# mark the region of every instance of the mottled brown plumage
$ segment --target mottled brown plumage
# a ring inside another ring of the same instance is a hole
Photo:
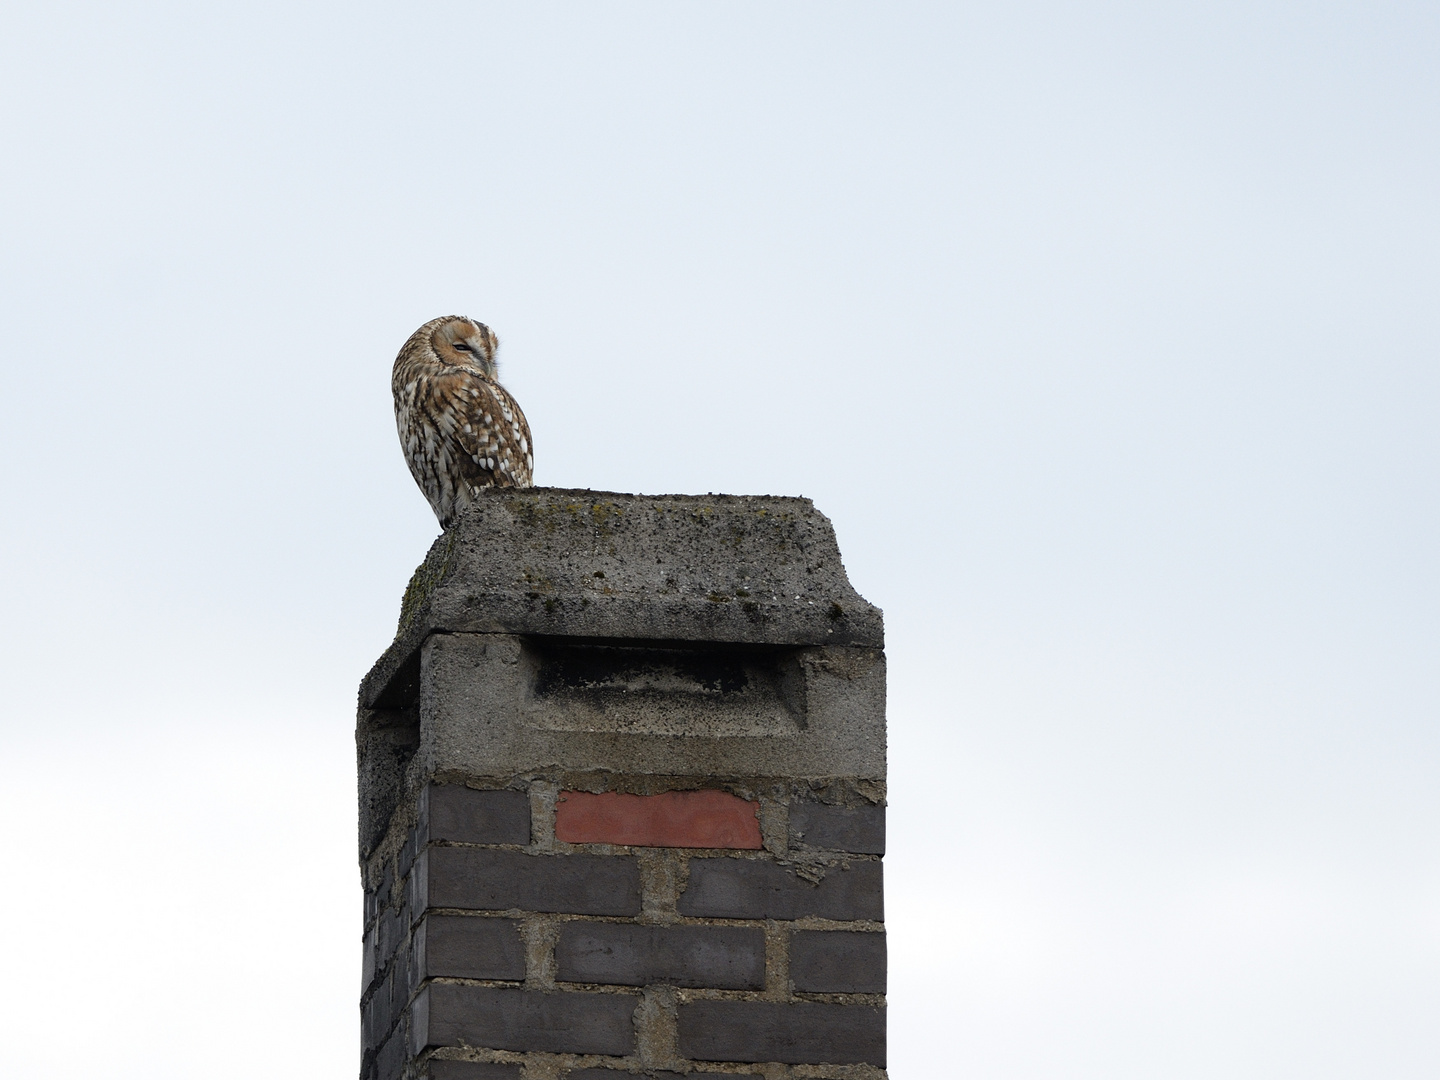
[[[447,530],[483,487],[531,487],[534,456],[528,424],[517,403],[498,382],[495,355],[499,341],[486,325],[458,315],[433,319],[416,331],[399,351],[391,376],[398,433],[411,472],[442,525]]]

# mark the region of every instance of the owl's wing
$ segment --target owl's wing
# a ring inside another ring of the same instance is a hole
[[[511,396],[497,384],[466,372],[455,372],[434,377],[431,388],[442,406],[436,412],[446,419],[441,428],[450,427],[443,433],[453,439],[463,453],[460,464],[462,475],[479,486],[529,487],[533,471],[533,452],[528,425],[523,414]]]
[[[527,420],[517,402],[503,387],[493,383],[493,388],[502,404],[502,414],[508,427],[512,452],[512,473],[516,487],[530,487],[533,481],[533,441]]]

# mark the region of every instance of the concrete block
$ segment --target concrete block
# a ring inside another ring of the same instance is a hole
[[[394,710],[361,708],[357,717],[356,736],[357,762],[358,837],[361,859],[368,858],[384,835],[396,806],[405,799],[413,778],[407,780],[407,771],[420,742],[418,704],[411,699],[404,707]],[[418,687],[418,658],[409,665],[414,667],[414,678],[402,681],[412,699]]]
[[[374,709],[421,640],[435,633],[468,632],[649,640],[884,646],[880,612],[856,594],[846,578],[831,523],[807,499],[735,496],[649,496],[533,487],[485,492],[455,526],[435,542],[407,591],[397,639],[362,685],[362,706]]]
[[[788,1064],[868,1064],[883,1068],[886,1062],[886,1027],[883,1007],[803,1002],[789,1003],[739,1001],[698,1001],[678,1007],[679,1052],[685,1058],[717,1062],[778,1062]]]
[[[481,910],[520,910],[594,915],[631,916],[638,914],[641,906],[639,866],[634,856],[572,855],[537,855],[496,849],[432,846],[421,854],[410,877],[410,909],[418,914],[433,908]]]
[[[563,790],[557,800],[555,826],[557,840],[568,843],[601,843],[650,847],[758,849],[763,847],[756,803],[719,790],[671,791],[649,796],[613,792],[595,793]]]
[[[605,645],[563,647],[597,654],[580,672],[567,658],[555,659],[556,646],[535,639],[493,634],[448,634],[431,636],[421,648],[419,745],[411,768],[425,776],[448,772],[500,779],[522,774],[540,762],[568,771],[704,777],[848,777],[883,781],[885,666],[880,650],[846,647],[703,652],[685,645],[664,649]]]
[[[524,980],[526,973],[525,946],[520,934],[521,925],[517,920],[474,916],[432,914],[424,917],[415,930],[414,962],[409,983],[412,989],[425,979],[438,977],[495,980]]]
[[[790,938],[790,977],[795,990],[803,992],[885,994],[888,970],[885,933],[837,931],[794,931]]]
[[[415,1056],[432,1047],[461,1045],[504,1050],[625,1056],[634,1050],[635,1035],[632,1019],[639,997],[628,994],[602,993],[539,993],[525,990],[430,982],[417,996],[411,1008],[411,1053]]]
[[[840,921],[861,920],[883,921],[883,888],[882,865],[878,861],[858,860],[830,868],[818,885],[801,877],[791,868],[758,859],[720,858],[692,858],[689,863],[689,882],[679,901],[678,910],[682,916],[721,918],[791,920],[810,916]]]
[[[706,987],[728,989],[763,989],[765,982],[765,939],[760,928],[681,925],[663,926],[569,921],[561,926],[556,952],[559,979],[566,981],[641,986],[655,983],[686,987]]]
[[[791,843],[816,848],[852,853],[883,855],[885,850],[885,810],[883,806],[842,807],[803,802],[797,802],[790,807],[789,827]]]

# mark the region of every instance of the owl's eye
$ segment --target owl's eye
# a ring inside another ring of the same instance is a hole
[[[463,342],[456,342],[453,347],[458,351],[471,352],[472,350],[470,346]]]

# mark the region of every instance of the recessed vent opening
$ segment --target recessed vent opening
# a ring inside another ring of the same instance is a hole
[[[795,733],[805,727],[806,706],[803,674],[795,649],[760,649],[729,646],[661,647],[618,645],[580,645],[530,637],[524,647],[529,689],[525,706],[526,721],[533,726],[561,730],[730,737]]]

